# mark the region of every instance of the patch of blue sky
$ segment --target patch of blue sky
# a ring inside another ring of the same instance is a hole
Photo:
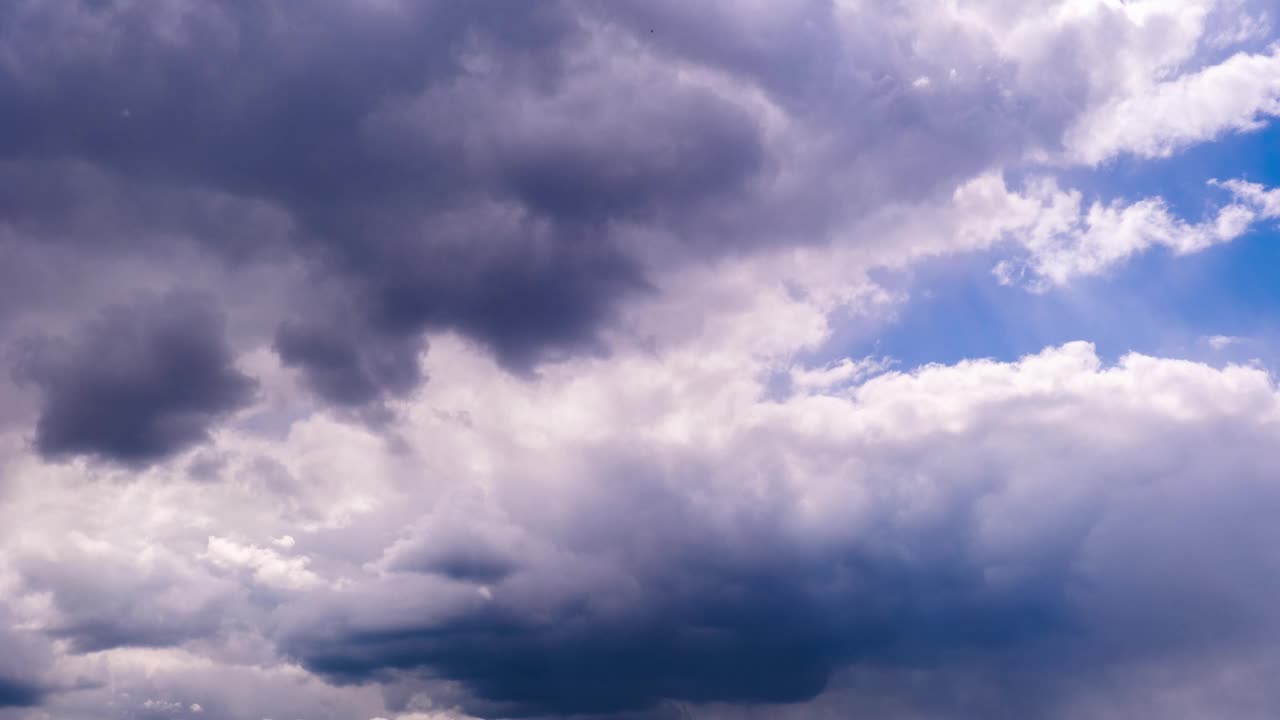
[[[1111,361],[1130,351],[1216,363],[1258,361],[1275,371],[1280,361],[1280,223],[1265,221],[1235,241],[1179,258],[1163,248],[1151,249],[1112,267],[1100,276],[1075,278],[1067,285],[1036,294],[1019,287],[1001,286],[990,271],[994,264],[1014,251],[1010,248],[927,263],[905,273],[883,274],[877,278],[892,288],[907,292],[909,299],[892,320],[836,338],[842,356],[890,356],[906,367],[979,358],[1009,360],[1075,339],[1094,342],[1103,358]],[[1271,187],[1280,186],[1280,122],[1261,130],[1224,136],[1217,141],[1192,147],[1168,159],[1121,157],[1099,168],[1054,173],[1062,186],[1081,189],[1087,202],[1163,197],[1174,212],[1190,221],[1200,220],[1231,199],[1223,189],[1206,186],[1207,179],[1241,178]]]

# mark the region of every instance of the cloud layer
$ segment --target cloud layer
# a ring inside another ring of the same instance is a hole
[[[1277,714],[1277,534],[1280,395],[1264,361],[1209,364],[1156,352],[1102,353],[1085,338],[1022,356],[907,367],[874,346],[874,334],[932,288],[911,273],[927,263],[982,264],[978,282],[1065,294],[1082,278],[1116,278],[1138,254],[1165,251],[1186,262],[1275,228],[1280,202],[1273,182],[1242,172],[1206,177],[1174,160],[1186,147],[1265,129],[1278,110],[1272,9],[1240,0],[1047,0],[1043,2],[537,3],[354,1],[21,0],[0,6],[0,520],[0,720],[320,718],[324,720],[885,718],[1268,717]],[[1154,163],[1207,194],[1203,203],[1176,203],[1147,186],[1117,189],[1098,178],[1117,163]],[[1215,334],[1207,347],[1268,351],[1264,340]]]
[[[353,409],[375,409],[421,383],[417,359],[425,332],[455,329],[475,338],[517,372],[566,355],[604,352],[601,332],[616,319],[619,303],[650,291],[657,277],[689,262],[769,246],[867,242],[854,228],[872,210],[948,193],[957,181],[1028,157],[1066,152],[1094,162],[1116,152],[1147,152],[1152,143],[1208,139],[1214,132],[1166,132],[1128,116],[1157,82],[1178,84],[1180,108],[1223,111],[1198,78],[1242,66],[1260,78],[1269,55],[1238,55],[1210,68],[1168,76],[1193,61],[1209,22],[1232,11],[1207,3],[1072,4],[1011,14],[993,4],[936,12],[921,5],[879,8],[809,2],[776,9],[713,3],[697,10],[661,3],[511,8],[499,4],[324,2],[303,9],[258,2],[168,3],[160,12],[129,2],[59,2],[14,2],[4,10],[5,42],[0,88],[6,139],[0,155],[6,174],[39,180],[4,191],[16,254],[31,240],[122,257],[191,242],[214,262],[293,263],[287,302],[254,298],[255,324],[276,323],[275,349],[321,399]],[[1213,127],[1252,127],[1269,106],[1265,88],[1239,121],[1210,122]],[[1168,141],[1090,130],[1101,125],[1146,128]],[[1112,138],[1104,151],[1078,150],[1073,137]],[[166,268],[180,283],[191,270]]]
[[[1071,716],[1089,699],[1113,708],[1140,692],[1163,693],[1193,668],[1179,658],[1208,655],[1251,672],[1274,644],[1269,584],[1277,575],[1270,519],[1280,501],[1266,453],[1280,425],[1280,397],[1265,371],[1132,356],[1106,367],[1087,344],[1067,345],[1013,363],[977,362],[882,374],[864,382],[763,401],[747,367],[718,368],[715,360],[603,362],[527,387],[453,340],[432,351],[432,382],[404,434],[418,439],[400,450],[361,443],[358,427],[322,422],[298,428],[270,452],[311,489],[227,522],[220,509],[260,490],[260,446],[248,437],[223,446],[230,474],[217,484],[184,484],[164,471],[115,501],[100,493],[101,519],[58,542],[56,513],[28,523],[26,537],[47,547],[20,563],[23,586],[55,598],[48,631],[127,669],[130,646],[186,648],[237,667],[258,653],[281,654],[340,687],[373,681],[404,690],[394,712],[445,702],[478,717],[671,712],[680,703],[733,705],[806,701],[845,689],[850,668],[879,669],[891,683],[856,701],[903,703],[948,714]],[[290,523],[288,506],[311,503],[330,511],[327,495],[367,498],[342,517]],[[917,696],[892,678],[909,670],[970,687],[956,696]],[[653,400],[651,389],[698,376],[705,380],[692,405]],[[16,476],[29,505],[62,492],[33,466]],[[1148,685],[1090,698],[1113,675],[1152,674]],[[1249,700],[1206,686],[1204,703],[1243,702],[1244,711],[1272,707],[1269,695]],[[204,538],[211,519],[244,539]],[[339,469],[344,466],[379,469],[375,485]],[[607,387],[618,388],[610,401],[572,422]],[[294,546],[268,539],[284,529],[305,533]],[[190,697],[211,710],[223,706],[207,691]],[[152,508],[139,517],[131,502],[148,496]],[[177,505],[202,508],[181,518],[165,510]],[[254,650],[244,631],[272,643]]]

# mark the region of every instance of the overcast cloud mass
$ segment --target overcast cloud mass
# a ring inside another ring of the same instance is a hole
[[[519,2],[407,0],[5,0],[0,12],[0,720],[724,720],[840,718],[1271,718],[1280,716],[1280,386],[1280,254],[1280,96],[1280,14],[1270,0],[770,0]],[[905,320],[934,312],[932,331]]]

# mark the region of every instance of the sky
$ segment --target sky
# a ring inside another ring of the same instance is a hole
[[[415,0],[16,0],[0,3],[0,720],[453,720],[1168,719],[1280,717],[1280,524],[1280,55],[1280,13],[1270,0],[670,0],[518,3]]]

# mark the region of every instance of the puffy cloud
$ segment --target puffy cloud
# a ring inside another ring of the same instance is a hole
[[[308,569],[309,559],[304,557],[286,557],[271,549],[241,544],[229,539],[210,536],[205,556],[216,565],[227,568],[244,568],[251,571],[256,580],[269,585],[292,589],[306,588],[318,582],[317,576]]]
[[[869,376],[886,370],[889,365],[888,361],[869,358],[857,361],[846,358],[822,368],[814,369],[797,367],[791,369],[790,378],[794,386],[805,389],[822,389],[859,382]]]
[[[388,394],[402,394],[411,391],[423,379],[417,354],[421,343],[416,340],[385,336],[372,338],[361,337],[357,326],[334,328],[306,327],[294,322],[286,322],[277,331],[274,348],[285,366],[302,368],[307,383],[314,392],[338,406],[365,407]]]
[[[1260,370],[1130,356],[1107,368],[1087,344],[1072,344],[1012,363],[976,362],[880,375],[840,393],[807,390],[778,403],[715,394],[678,437],[660,431],[669,414],[689,409],[652,405],[655,416],[627,421],[604,436],[589,433],[535,467],[526,459],[550,453],[526,422],[552,433],[557,411],[583,401],[588,386],[542,405],[542,420],[521,415],[508,387],[493,391],[490,402],[507,406],[505,415],[487,414],[470,388],[468,429],[433,423],[437,433],[528,439],[488,456],[487,505],[443,511],[458,522],[503,525],[520,560],[515,571],[484,578],[485,589],[404,573],[417,569],[392,561],[343,592],[309,598],[286,613],[285,647],[318,673],[349,681],[418,672],[458,681],[474,696],[466,709],[485,717],[640,711],[668,698],[696,702],[794,702],[818,696],[842,667],[911,668],[930,673],[990,672],[1016,661],[1030,677],[990,683],[989,711],[1005,701],[1046,715],[1072,701],[1071,685],[1101,668],[1125,673],[1183,652],[1248,654],[1271,629],[1274,621],[1262,597],[1246,589],[1276,568],[1258,543],[1278,496],[1258,451],[1273,441],[1279,407],[1271,379]],[[441,531],[388,550],[397,559],[410,547],[452,553],[459,539]],[[1147,599],[1178,597],[1155,613]],[[635,368],[598,380],[616,383]]]
[[[1280,189],[1268,189],[1256,183],[1252,183],[1237,179],[1214,183],[1227,189],[1240,200],[1253,208],[1259,218],[1264,219],[1273,219],[1280,218]]]
[[[1275,629],[1265,579],[1276,576],[1268,518],[1279,501],[1264,449],[1275,441],[1280,398],[1265,371],[1131,355],[1109,366],[1085,343],[1070,344],[1010,363],[979,361],[792,387],[780,398],[767,389],[773,357],[700,345],[559,364],[532,380],[512,376],[459,338],[440,337],[425,364],[435,379],[407,409],[402,446],[357,442],[361,430],[328,423],[300,426],[274,450],[303,478],[345,464],[339,498],[362,488],[368,501],[309,529],[280,522],[281,507],[243,505],[251,480],[172,485],[175,460],[136,480],[130,495],[96,494],[105,524],[74,544],[91,560],[75,560],[48,501],[82,483],[69,468],[64,491],[32,465],[13,480],[25,508],[48,507],[21,525],[22,546],[49,545],[61,560],[19,562],[30,618],[88,650],[87,619],[109,617],[130,646],[181,643],[172,659],[134,697],[201,705],[209,718],[272,710],[215,689],[220,676],[307,703],[342,697],[345,709],[391,717],[455,707],[475,718],[590,713],[637,717],[736,717],[753,703],[796,702],[897,714],[1067,716],[1085,706],[1104,714],[1138,701],[1120,690],[1102,692],[1107,676],[1143,677],[1143,692],[1173,693],[1172,683],[1192,683],[1200,707],[1229,706],[1262,713],[1277,700],[1230,685],[1189,680],[1180,656],[1205,656],[1248,673],[1265,666]],[[161,537],[170,549],[140,574],[129,547],[141,537]],[[234,469],[258,442],[230,434],[218,441]],[[144,496],[152,509],[131,526],[111,523]],[[127,647],[104,652],[118,679],[133,662]],[[201,624],[201,597],[220,598],[218,624]],[[264,593],[296,571],[325,580]],[[210,521],[219,534],[262,538],[261,543],[208,541]],[[152,599],[132,613],[101,598]],[[159,642],[167,616],[190,630]],[[939,692],[922,694],[908,674],[934,679]],[[77,707],[84,692],[52,697],[56,707]],[[289,549],[265,547],[286,529],[296,541]],[[328,690],[299,668],[277,653],[338,684]],[[114,590],[106,578],[131,575],[130,589]],[[796,377],[818,376],[824,369],[792,365]],[[300,487],[283,492],[323,504]],[[219,578],[223,564],[249,573]],[[34,599],[51,590],[54,602],[46,608]],[[92,611],[75,598],[97,598]]]
[[[178,554],[153,546],[144,546],[136,557],[128,557],[121,546],[73,533],[73,545],[48,554],[31,552],[17,560],[24,587],[31,592],[46,593],[51,601],[50,612],[41,619],[45,631],[53,637],[67,639],[73,652],[95,652],[118,647],[166,647],[210,636],[220,631],[226,619],[234,587],[202,572]]]
[[[1096,164],[1122,153],[1148,157],[1166,157],[1184,146],[1210,140],[1224,133],[1257,130],[1280,113],[1280,46],[1273,46],[1265,53],[1239,53],[1220,63],[1158,83],[1140,92],[1114,100],[1093,110],[1073,127],[1066,139],[1070,155],[1079,161]]]
[[[1098,274],[1138,253],[1153,247],[1163,247],[1179,255],[1191,254],[1236,239],[1263,221],[1280,217],[1280,191],[1237,180],[1208,183],[1229,190],[1234,202],[1219,207],[1214,215],[1199,222],[1190,223],[1174,216],[1162,198],[1149,198],[1129,204],[1095,202],[1084,211],[1080,192],[1061,192],[1050,180],[1033,183],[1028,193],[1020,199],[1041,205],[1033,221],[1010,231],[1010,236],[1025,247],[1029,255],[1026,259],[1001,261],[994,270],[1001,283],[1017,282],[1027,276],[1032,287],[1041,289],[1066,283],[1074,277]]]
[[[89,454],[125,463],[143,463],[170,455],[207,439],[209,427],[221,417],[251,401],[256,383],[234,367],[232,351],[225,341],[222,317],[208,297],[194,294],[172,294],[144,304],[110,307],[80,330],[76,338],[30,338],[17,349],[15,373],[19,380],[36,386],[42,399],[35,440],[38,450],[48,458]]]
[[[1280,703],[1268,682],[1276,667],[1275,461],[1280,396],[1265,370],[1129,354],[1112,363],[1078,342],[1009,362],[979,361],[901,369],[889,358],[840,359],[842,335],[876,325],[904,299],[873,282],[874,272],[968,251],[1014,252],[1034,289],[1101,272],[1150,247],[1191,254],[1280,215],[1275,190],[1235,179],[1218,184],[1232,198],[1203,219],[1179,219],[1160,199],[1092,203],[1050,179],[1015,182],[1030,161],[1076,159],[1078,127],[1118,127],[1095,157],[1174,150],[1264,114],[1266,91],[1248,71],[1274,54],[1230,45],[1257,41],[1258,16],[1242,3],[1081,1],[940,3],[618,3],[588,6],[325,1],[311,4],[23,1],[0,6],[0,180],[0,216],[0,337],[34,336],[15,357],[26,388],[3,388],[0,452],[0,591],[16,661],[0,660],[0,702],[56,717],[379,718],[402,720],[577,716],[631,720],[775,717],[1065,717],[1273,716]],[[1254,92],[1222,112],[1133,133],[1135,98],[1160,96],[1179,109],[1215,101],[1207,79],[1240,72]],[[49,462],[76,455],[114,462]]]
[[[605,336],[627,305],[690,263],[765,248],[875,242],[855,226],[883,206],[942,198],[975,174],[1060,148],[1069,127],[1166,81],[1169,71],[1192,61],[1212,29],[1247,12],[1212,2],[1041,2],[1014,9],[1002,1],[950,6],[799,2],[779,5],[628,3],[583,7],[556,3],[514,11],[503,4],[325,2],[302,9],[265,4],[172,2],[156,13],[126,0],[90,4],[62,1],[10,3],[4,8],[0,100],[4,120],[3,172],[25,179],[0,190],[0,203],[22,266],[48,267],[46,251],[31,254],[31,244],[120,257],[191,244],[235,267],[283,261],[307,276],[282,285],[285,298],[224,292],[233,312],[276,327],[274,348],[320,398],[372,419],[386,420],[386,403],[419,385],[423,333],[457,329],[487,347],[509,368],[526,372],[549,360],[608,351]],[[181,286],[193,271],[183,264],[153,271]],[[1206,81],[1182,83],[1178,96],[1200,101]],[[117,303],[122,277],[92,290]],[[899,261],[917,252],[911,242],[899,242]]]

